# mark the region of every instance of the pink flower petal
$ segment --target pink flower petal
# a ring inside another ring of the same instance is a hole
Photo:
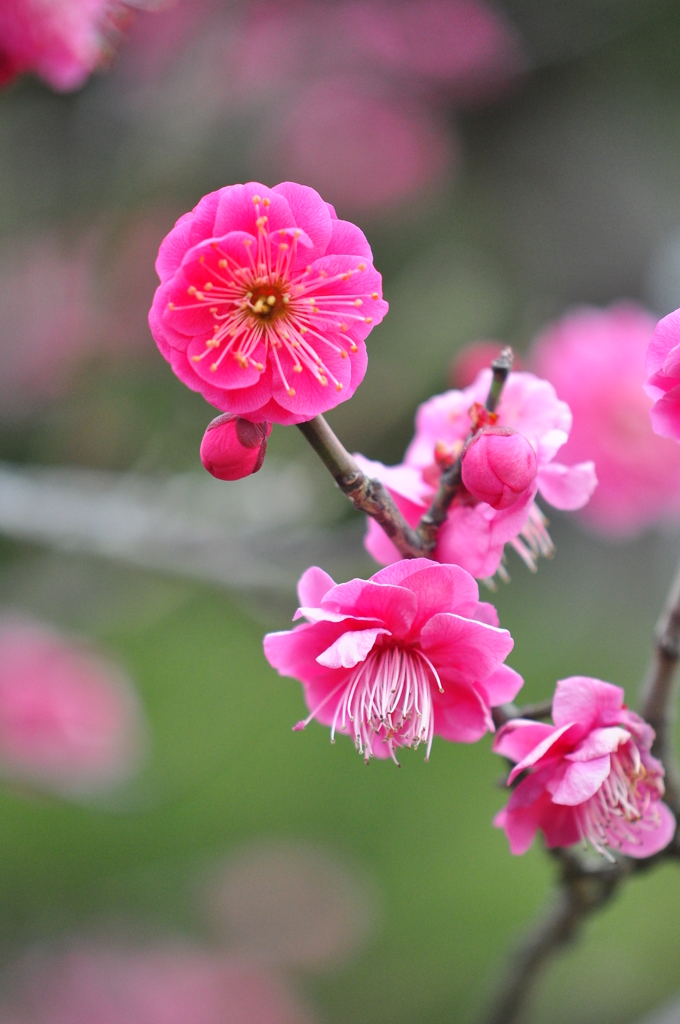
[[[512,649],[514,642],[508,631],[450,613],[438,613],[431,618],[422,629],[421,640],[423,650],[445,678],[457,681],[483,681],[493,673]]]
[[[495,707],[514,700],[524,684],[524,680],[518,672],[506,665],[501,665],[491,675],[478,684],[479,688],[486,696],[491,707]]]
[[[542,468],[538,474],[538,489],[543,498],[557,509],[575,510],[584,506],[590,498],[597,485],[597,478],[595,470],[595,464],[591,461],[572,466],[565,466],[559,463],[552,462]]]
[[[576,722],[583,736],[598,724],[604,725],[614,724],[616,716],[624,702],[624,690],[612,684],[588,677],[574,676],[557,682],[553,704],[553,719],[556,725],[561,726],[568,723]]]
[[[611,760],[608,753],[604,756],[583,762],[573,762],[567,766],[563,776],[554,788],[547,784],[554,803],[575,806],[583,803],[595,794],[608,776],[611,769]]]
[[[676,819],[665,803],[658,801],[651,806],[648,816],[638,826],[630,829],[635,833],[635,841],[624,841],[620,847],[622,853],[637,859],[650,857],[664,849],[673,838],[676,830]]]
[[[381,622],[396,636],[404,636],[408,631],[417,613],[417,599],[412,592],[403,588],[356,579],[344,584],[337,585],[324,596],[323,604],[333,610],[352,613],[359,616],[374,618]]]
[[[352,668],[360,662],[365,660],[366,656],[373,647],[378,636],[384,634],[389,634],[388,630],[381,628],[375,628],[350,632],[345,632],[326,650],[317,656],[316,660],[319,664],[332,669],[345,668]]]
[[[318,606],[327,592],[336,585],[331,576],[319,567],[314,566],[307,569],[301,577],[298,583],[297,590],[300,605],[312,607]]]
[[[435,691],[434,697],[435,711],[435,733],[450,741],[469,743],[475,742],[493,728],[488,709],[482,697],[470,686],[446,684],[444,696]]]
[[[557,755],[557,751],[553,749],[567,732],[569,730],[575,730],[574,723],[569,723],[552,729],[551,733],[545,736],[532,751],[526,754],[521,761],[516,764],[509,777],[510,784],[523,770],[536,764],[544,757],[549,754],[551,758]]]
[[[410,590],[416,595],[418,603],[418,613],[412,625],[413,631],[419,631],[429,619],[443,609],[453,612],[458,610],[461,605],[467,603],[476,603],[479,595],[478,585],[470,574],[458,566],[434,563],[402,579],[401,585]]]
[[[539,744],[553,735],[555,731],[555,726],[526,719],[514,719],[502,726],[493,742],[493,751],[515,762],[522,762]]]
[[[630,740],[631,734],[627,730],[617,727],[607,727],[592,730],[585,739],[581,741],[573,752],[565,755],[566,759],[576,762],[591,760],[616,751],[620,745]]]

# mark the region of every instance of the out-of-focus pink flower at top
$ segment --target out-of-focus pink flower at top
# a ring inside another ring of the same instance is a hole
[[[493,341],[479,341],[468,344],[457,350],[449,366],[448,381],[452,388],[459,389],[467,387],[473,383],[481,371],[489,367],[492,361],[498,357],[505,346],[501,342]],[[524,369],[521,358],[515,352],[513,366],[515,372]]]
[[[0,775],[14,781],[25,783],[63,795],[77,796],[95,793],[119,784],[138,768],[142,749],[141,716],[135,696],[124,675],[112,665],[39,623],[19,618],[0,619]]]
[[[10,990],[10,1010],[22,1024],[311,1024],[311,1018],[275,974],[241,960],[223,958],[186,943],[168,941],[156,946],[126,946],[93,941],[73,941],[61,951],[36,950],[8,972],[4,988]]]
[[[599,484],[592,498],[581,514],[584,520],[607,535],[629,537],[654,522],[680,517],[680,446],[654,434],[649,415],[652,402],[643,389],[645,377],[645,353],[654,333],[654,319],[643,309],[631,303],[621,303],[606,309],[585,308],[576,310],[549,327],[537,339],[532,355],[532,368],[552,382],[560,398],[568,403],[574,417],[571,433],[562,453],[566,461],[594,460]]]
[[[427,107],[398,96],[381,95],[369,87],[362,89],[354,78],[311,83],[294,99],[287,116],[273,136],[276,162],[290,177],[309,181],[342,210],[377,214],[390,207],[422,195],[427,188],[437,184],[456,163],[450,130],[445,130],[433,117]],[[271,152],[273,138],[267,138],[267,148]]]
[[[0,7],[0,72],[5,80],[23,73],[34,73],[57,91],[68,92],[80,87],[105,57],[115,36],[126,7],[117,0],[2,0]]]
[[[611,859],[611,849],[639,859],[655,854],[669,843],[677,827],[673,814],[661,800],[664,794],[663,765],[649,753],[655,733],[639,716],[625,708],[623,689],[596,679],[578,676],[558,681],[553,704],[554,726],[529,720],[515,719],[503,726],[494,741],[494,750],[516,763],[509,777],[509,784],[526,771],[526,777],[517,785],[506,807],[497,816],[493,824],[506,830],[512,853],[523,854],[530,846],[537,830],[543,831],[548,848],[565,847],[587,840],[599,853]]]
[[[657,325],[649,345],[646,356],[646,366],[647,380],[645,384],[645,392],[655,401],[650,413],[653,430],[662,437],[680,440],[680,309],[664,317]]]
[[[76,251],[65,252],[54,236],[20,238],[4,243],[0,250],[0,379],[0,418],[14,418],[32,412],[40,402],[58,397],[69,383],[76,362],[91,346],[95,314],[91,291],[90,247],[86,244]]]
[[[497,424],[523,434],[535,451],[537,471],[534,481],[511,506],[498,510],[476,499],[464,489],[455,500],[439,533],[434,556],[438,561],[457,564],[478,578],[487,578],[505,570],[501,564],[504,545],[509,542],[532,570],[539,554],[550,555],[552,547],[543,516],[534,500],[537,491],[548,503],[559,509],[576,509],[585,505],[597,483],[592,461],[569,466],[555,460],[555,456],[568,439],[572,416],[566,403],[559,400],[552,385],[528,372],[510,373],[497,410]],[[435,495],[443,468],[459,456],[471,429],[476,410],[485,402],[491,380],[491,369],[481,372],[474,384],[462,391],[454,390],[434,397],[419,407],[416,418],[416,433],[401,465],[389,468],[358,455],[357,460],[365,473],[382,480],[410,525],[415,527]],[[375,559],[385,565],[402,557],[377,522],[369,518],[366,546]]]
[[[341,7],[347,33],[352,33],[365,52],[367,59],[385,64],[394,71],[442,84],[458,103],[475,103],[491,99],[528,67],[519,34],[501,11],[480,0],[402,0],[396,3],[385,0],[355,0]]]
[[[204,197],[194,210],[182,216],[160,247],[156,267],[161,281],[148,319],[157,344],[179,378],[218,408],[256,422],[296,423],[308,420],[351,397],[365,375],[367,360],[365,338],[386,313],[380,274],[373,268],[371,250],[360,228],[340,219],[312,188],[288,182],[270,188],[252,183],[225,187]]]
[[[237,480],[258,472],[263,463],[266,452],[267,441],[272,428],[267,422],[255,423],[228,413],[218,417],[209,424],[200,447],[200,456],[205,469],[215,477],[222,480]]]
[[[297,588],[301,605],[294,618],[306,618],[308,622],[289,631],[268,634],[264,641],[265,656],[280,674],[301,680],[311,715],[293,728],[302,730],[313,718],[331,727],[332,741],[337,731],[351,735],[366,761],[372,756],[396,758],[396,748],[426,745],[427,759],[435,733],[451,741],[473,742],[494,728],[490,708],[512,700],[522,686],[522,678],[503,662],[514,646],[509,631],[500,628],[494,607],[479,601],[476,581],[459,566],[444,566],[426,559],[405,560],[380,571],[367,581],[357,579],[338,585],[320,568],[310,568],[303,575]]]

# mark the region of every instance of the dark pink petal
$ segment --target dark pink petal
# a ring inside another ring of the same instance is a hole
[[[423,570],[440,564],[427,558],[416,558],[414,559],[403,559],[392,565],[388,566],[374,574],[371,578],[374,583],[397,585],[401,584],[407,578]]]
[[[647,350],[645,363],[647,375],[650,377],[658,373],[664,374],[664,366],[669,355],[680,343],[680,310],[675,310],[660,320],[657,324]]]
[[[624,690],[618,686],[589,677],[574,676],[557,682],[553,706],[553,720],[557,726],[576,722],[583,736],[599,724],[613,724],[613,718],[623,705],[624,699]]]
[[[573,807],[564,805],[557,805],[548,801],[547,796],[541,803],[540,827],[544,834],[546,847],[550,849],[559,847],[564,848],[571,846],[579,842],[581,838],[577,817]]]
[[[194,215],[191,211],[180,217],[173,228],[161,243],[155,265],[156,270],[161,281],[164,282],[171,277],[181,264],[184,255],[191,244],[191,227]]]
[[[505,808],[498,813],[493,820],[494,827],[505,829],[510,848],[510,852],[514,855],[523,855],[531,846],[539,826],[540,806],[531,806],[512,811]]]
[[[312,242],[312,247],[307,254],[308,263],[326,254],[333,230],[330,214],[326,205],[319,194],[312,188],[292,182],[284,182],[274,186],[272,191],[284,197],[287,201],[297,226],[305,231]],[[342,254],[353,254],[351,249],[342,249]]]
[[[509,777],[509,782],[512,782],[522,771],[531,766],[538,763],[541,759],[547,755],[554,757],[558,753],[553,748],[570,729],[574,729],[573,723],[568,723],[560,727],[552,728],[551,734],[546,734],[544,738],[540,740],[536,747],[524,756],[521,761],[516,764]]]
[[[500,665],[494,673],[483,681],[477,684],[480,690],[486,697],[490,706],[495,707],[513,700],[522,688],[524,681],[520,674],[506,665]]]
[[[607,754],[584,762],[573,762],[567,766],[562,777],[558,782],[556,777],[554,783],[548,783],[547,787],[551,794],[554,803],[575,806],[584,802],[594,795],[611,772],[611,757]]]
[[[340,637],[315,659],[319,664],[332,669],[351,668],[363,661],[374,646],[378,636],[385,634],[389,635],[389,631],[383,628],[374,628],[343,633]]]
[[[651,421],[655,433],[660,436],[680,440],[680,384],[674,387],[655,403],[650,412]]]
[[[475,619],[492,626],[499,627],[499,617],[495,606],[487,602],[478,602],[475,607],[466,608],[462,606],[458,613],[466,617]]]
[[[341,254],[355,255],[372,262],[373,258],[370,246],[363,232],[359,227],[348,221],[334,219],[332,223],[332,231],[331,238],[325,253],[326,255]]]
[[[338,585],[328,592],[323,599],[323,605],[332,610],[351,613],[358,616],[367,616],[378,620],[397,637],[402,637],[408,632],[417,612],[417,599],[412,592],[404,588],[355,579],[347,583]]]
[[[258,229],[256,222],[263,215],[267,217],[267,228],[271,233],[280,228],[296,228],[295,219],[285,198],[277,194],[271,189],[257,182],[227,186],[221,192],[212,235],[219,236],[232,231],[241,231],[249,233],[257,237]],[[261,202],[258,206],[252,200],[258,195],[269,200],[270,206],[264,207]]]
[[[502,726],[493,742],[493,751],[515,762],[521,762],[541,743],[553,735],[555,731],[555,727],[548,724],[526,719],[514,719]]]
[[[434,563],[401,579],[401,586],[408,588],[416,595],[418,603],[418,613],[412,625],[412,632],[418,632],[431,617],[439,612],[456,612],[461,605],[477,601],[479,594],[478,585],[472,576],[459,566]]]
[[[315,659],[348,629],[344,623],[319,622],[312,624],[304,624],[296,627],[289,631],[283,631],[267,634],[264,639],[264,653],[268,661],[282,675],[292,677],[306,683],[337,680],[337,673],[318,663]]]
[[[578,744],[573,752],[565,755],[566,759],[573,761],[586,761],[612,753],[617,750],[620,745],[630,740],[631,735],[627,730],[617,727],[607,727],[593,730]]]
[[[434,710],[434,733],[450,741],[469,743],[475,742],[493,728],[488,709],[480,695],[470,686],[451,684],[446,684],[444,695],[435,690],[433,694]]]
[[[594,463],[590,461],[571,466],[567,466],[554,462],[542,467],[538,474],[538,489],[543,498],[555,508],[566,510],[576,510],[587,504],[597,485],[597,477]]]
[[[307,569],[298,582],[297,591],[300,604],[304,606],[318,606],[326,593],[336,585],[332,577],[319,567],[314,566]]]
[[[495,671],[512,649],[514,642],[508,631],[450,613],[438,613],[431,618],[423,628],[421,634],[421,644],[424,651],[444,678],[465,681],[483,681]]]
[[[631,831],[635,833],[635,841],[624,841],[620,847],[622,853],[637,859],[648,857],[652,856],[665,848],[672,839],[676,830],[676,820],[673,814],[666,804],[660,801],[656,801],[651,804],[647,814],[642,822],[632,827]]]

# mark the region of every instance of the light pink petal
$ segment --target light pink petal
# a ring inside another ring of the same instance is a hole
[[[538,489],[543,498],[556,508],[566,510],[577,510],[587,503],[598,483],[593,461],[567,466],[554,462],[542,467],[538,474]]]
[[[502,726],[494,740],[493,745],[493,751],[515,762],[521,762],[528,755],[541,743],[553,735],[555,731],[554,726],[526,719],[514,719]]]
[[[631,739],[631,734],[627,730],[617,727],[607,727],[593,730],[580,742],[573,752],[565,755],[566,759],[574,762],[587,761],[615,752],[621,744]]]
[[[546,734],[544,738],[540,740],[536,747],[530,752],[523,757],[521,761],[516,764],[509,777],[509,782],[512,782],[523,771],[527,768],[538,763],[541,759],[547,755],[554,757],[558,753],[553,749],[558,743],[568,730],[572,728],[572,723],[568,723],[558,728],[553,728],[550,734]]]
[[[388,630],[381,628],[370,629],[343,633],[331,646],[317,656],[316,660],[319,664],[332,669],[345,668],[351,668],[365,659],[367,655],[374,646],[378,635],[389,634]]]
[[[450,510],[448,517],[440,530],[436,552],[438,559],[444,563],[458,564],[476,578],[482,579],[492,577],[501,563],[504,543],[508,538],[504,536],[495,536],[492,523],[493,517],[504,514],[496,512],[487,505],[482,503],[474,507],[466,506],[457,506]]]
[[[520,674],[506,665],[501,665],[493,674],[477,685],[486,696],[491,707],[495,707],[513,700],[522,688],[524,681]]]
[[[332,577],[319,567],[314,566],[307,569],[300,578],[297,587],[298,598],[302,606],[314,607],[319,605],[326,593],[336,585]]]
[[[160,246],[155,266],[161,282],[168,280],[180,266],[184,255],[191,244],[191,228],[194,214],[190,211],[178,219],[174,227],[163,240]]]
[[[670,390],[657,401],[650,411],[650,415],[653,429],[656,434],[661,436],[680,440],[680,383]]]
[[[423,570],[440,564],[427,558],[416,558],[414,559],[402,559],[397,563],[380,570],[371,577],[372,582],[376,583],[396,585],[402,584],[405,579]]]
[[[676,820],[673,814],[666,804],[660,801],[656,801],[651,805],[645,818],[637,825],[632,827],[631,831],[635,833],[636,841],[624,841],[620,847],[622,853],[637,859],[648,857],[652,856],[665,848],[672,839],[676,830]]]
[[[664,370],[664,366],[669,355],[680,343],[680,310],[676,309],[658,322],[646,353],[646,370],[648,377]]]
[[[265,636],[263,642],[265,656],[271,665],[282,675],[297,679],[305,683],[333,680],[334,676],[333,671],[315,661],[317,657],[347,631],[345,623],[320,622],[300,625],[291,630],[270,633]]]
[[[231,231],[243,231],[258,237],[258,228],[256,222],[261,215],[267,216],[267,228],[271,233],[281,228],[293,228],[297,226],[289,205],[285,198],[277,194],[271,189],[257,182],[228,186],[220,191],[220,197],[212,235],[219,236]],[[253,202],[254,196],[269,200],[269,206],[257,205]]]
[[[359,227],[348,221],[334,219],[332,223],[332,233],[325,255],[340,254],[355,255],[372,262],[372,252],[366,237]]]
[[[615,715],[622,707],[624,700],[623,688],[589,677],[574,676],[557,682],[553,704],[553,721],[559,726],[569,723],[577,723],[583,735],[600,724],[613,724]]]
[[[483,681],[495,671],[512,649],[514,642],[508,631],[450,613],[438,613],[431,618],[423,628],[421,634],[422,648],[444,679],[472,682]]]
[[[557,804],[576,806],[586,801],[596,793],[611,771],[611,757],[607,754],[584,762],[573,762],[569,764],[560,781],[553,787],[549,782],[547,787],[551,793],[553,802]]]
[[[414,594],[405,588],[356,579],[344,584],[337,585],[325,595],[322,603],[330,609],[349,613],[357,616],[374,618],[381,622],[397,637],[403,636],[408,632],[417,612],[417,600]]]
[[[330,214],[326,204],[313,188],[288,181],[277,185],[271,190],[286,199],[294,217],[296,225],[304,230],[312,241],[312,248],[306,255],[308,263],[326,254],[333,230]],[[336,251],[346,255],[354,255],[350,249]]]

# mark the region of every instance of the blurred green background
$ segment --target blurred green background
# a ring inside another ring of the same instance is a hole
[[[287,514],[282,550],[275,519],[249,532],[248,508],[232,484],[216,485],[224,506],[262,558],[279,559],[275,585],[241,579],[229,587],[228,550],[223,581],[139,558],[100,558],[75,542],[31,543],[30,526],[0,545],[1,603],[91,638],[131,674],[150,724],[150,753],[143,773],[122,792],[90,805],[0,791],[0,946],[6,963],[34,942],[124,919],[209,941],[194,891],[197,872],[253,842],[306,841],[336,857],[370,889],[374,923],[351,958],[321,970],[298,970],[294,979],[322,1022],[458,1023],[474,1019],[493,983],[505,949],[546,898],[553,868],[537,844],[524,858],[509,857],[505,837],[489,825],[505,797],[497,785],[503,767],[485,740],[469,748],[435,740],[430,764],[406,751],[401,772],[386,763],[363,764],[348,740],[331,747],[324,728],[290,732],[304,710],[299,684],[279,678],[262,658],[262,632],[287,627],[295,607],[293,584],[310,550],[341,578],[373,569],[360,547],[361,526],[331,489],[296,429],[275,427],[255,501],[275,502],[281,480],[305,499]],[[676,2],[517,2],[502,5],[524,39],[528,68],[512,88],[482,109],[462,109],[438,96],[437,116],[457,148],[455,164],[422,192],[382,210],[340,211],[360,223],[370,239],[392,311],[369,338],[369,374],[355,398],[328,417],[348,447],[390,463],[400,460],[418,402],[447,386],[450,361],[458,347],[475,339],[503,338],[522,350],[539,327],[573,303],[636,298],[661,315],[680,303],[680,7]],[[188,71],[206,59],[201,32],[142,77],[144,49],[133,30],[116,66],[74,96],[58,96],[27,79],[0,95],[0,296],[20,296],[25,318],[39,317],[46,348],[36,367],[18,372],[19,342],[4,339],[0,458],[9,463],[148,475],[154,481],[179,473],[196,499],[190,514],[207,516],[197,447],[213,410],[178,382],[155,349],[144,320],[154,287],[153,252],[175,218],[209,190],[239,179],[279,180],[275,154],[262,152],[263,113],[210,94],[210,75],[194,84]],[[509,662],[525,676],[527,701],[549,695],[556,679],[579,672],[625,685],[632,703],[650,653],[652,629],[672,573],[679,535],[653,532],[628,545],[608,545],[557,514],[550,527],[558,552],[532,577],[511,554],[511,583],[490,596],[516,641]],[[680,874],[671,865],[635,880],[541,980],[528,1019],[553,1024],[625,1024],[668,998],[678,986]],[[61,381],[49,337],[52,300],[36,308],[21,269],[49,245],[88,272],[88,325]],[[337,538],[325,562],[326,530]],[[235,12],[224,5],[226,35]]]

